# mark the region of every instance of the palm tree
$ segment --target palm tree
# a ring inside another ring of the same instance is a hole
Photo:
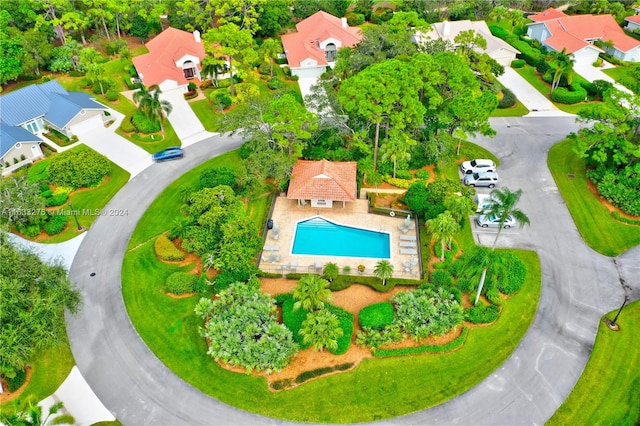
[[[568,84],[570,85],[572,81],[574,60],[572,56],[566,53],[566,48],[563,48],[561,52],[552,52],[550,56],[555,64],[555,68],[554,75],[552,83],[552,91],[556,89],[559,85],[562,76],[565,76]]]
[[[207,78],[213,77],[214,86],[218,87],[218,75],[226,71],[226,62],[223,58],[219,58],[212,55],[204,56],[202,63],[201,74]]]
[[[475,208],[474,204],[470,197],[458,195],[459,194],[451,194],[446,196],[444,200],[444,205],[445,209],[451,213],[458,223],[460,223],[474,212]]]
[[[317,275],[313,274],[309,274],[301,278],[293,291],[293,297],[296,301],[294,304],[294,310],[297,310],[301,307],[306,310],[313,311],[324,307],[324,302],[331,300],[332,296],[331,292],[328,288],[329,282]]]
[[[323,272],[323,277],[330,282],[331,282],[336,278],[337,278],[339,274],[339,269],[338,267],[335,263],[329,262],[327,264],[326,262]]]
[[[133,97],[134,102],[138,103],[138,109],[151,121],[159,121],[161,128],[161,132],[164,133],[163,121],[165,116],[170,114],[172,110],[172,106],[168,101],[160,99],[160,94],[162,93],[158,85],[153,85],[146,89],[142,84],[138,91],[135,92]]]
[[[382,160],[391,160],[393,163],[393,177],[396,177],[397,162],[399,161],[403,162],[411,159],[410,149],[418,143],[406,135],[405,133],[394,130],[392,130],[389,138],[380,149]]]
[[[387,260],[380,260],[376,265],[374,269],[374,275],[382,280],[384,286],[386,286],[386,280],[392,277],[394,270],[393,265]]]
[[[277,54],[281,52],[281,44],[274,39],[269,39],[265,40],[260,48],[260,52],[262,53],[264,61],[270,63],[270,77],[273,77],[274,58]]]
[[[27,410],[23,411],[17,411],[10,415],[4,413],[0,413],[0,423],[8,425],[33,426],[40,426],[49,424],[64,425],[72,425],[76,423],[74,417],[69,414],[61,414],[49,420],[51,416],[55,416],[63,407],[63,402],[58,402],[49,407],[47,416],[43,418],[42,408],[30,401]]]
[[[332,351],[338,347],[338,340],[344,333],[340,327],[340,323],[338,317],[327,309],[321,309],[317,311],[310,312],[302,323],[299,333],[303,338],[304,344],[311,344],[316,351],[323,351],[325,347]]]
[[[436,217],[427,221],[427,226],[431,234],[431,241],[441,241],[441,261],[444,262],[445,243],[450,247],[453,237],[460,229],[460,225],[453,216],[450,211],[445,211]]]
[[[496,189],[491,192],[490,204],[485,214],[494,216],[499,218],[499,226],[498,231],[491,248],[491,254],[495,250],[495,246],[503,228],[506,220],[510,215],[517,222],[520,227],[530,223],[528,216],[516,207],[522,194],[522,190],[518,190],[513,192],[507,188],[502,189],[504,190]],[[475,300],[474,305],[478,302],[484,283],[488,266],[488,262],[489,258],[487,258],[482,272]]]

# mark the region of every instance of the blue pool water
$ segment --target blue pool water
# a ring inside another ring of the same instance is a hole
[[[390,258],[390,239],[389,234],[351,227],[338,225],[322,218],[317,217],[297,223],[292,254],[338,256],[351,257],[374,258],[382,259]]]

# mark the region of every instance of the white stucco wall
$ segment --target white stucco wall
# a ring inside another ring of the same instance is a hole
[[[598,59],[599,53],[598,51],[592,48],[586,47],[573,54],[573,56],[576,62],[577,63],[590,65]]]
[[[529,26],[527,30],[527,35],[531,38],[541,41],[547,38],[551,35],[543,23],[538,23]]]
[[[292,75],[296,75],[300,78],[317,78],[321,76],[326,70],[326,66],[314,66],[316,67],[295,68],[291,68]]]
[[[629,31],[633,31],[637,29],[640,29],[640,24],[633,22],[627,21],[627,24],[625,28]]]

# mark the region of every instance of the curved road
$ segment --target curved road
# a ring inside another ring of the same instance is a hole
[[[602,314],[619,306],[626,291],[634,300],[640,296],[640,246],[614,259],[597,254],[585,245],[575,227],[546,166],[546,155],[552,145],[577,128],[572,118],[522,118],[496,119],[492,123],[498,134],[494,139],[482,139],[477,142],[493,151],[502,161],[500,172],[504,186],[525,191],[520,207],[531,217],[532,227],[503,232],[499,245],[535,249],[540,255],[543,277],[543,288],[536,318],[533,325],[508,361],[480,384],[459,397],[434,408],[384,422],[390,424],[539,424],[546,421],[571,391],[586,364]],[[137,334],[127,315],[121,293],[121,265],[128,242],[139,219],[151,203],[166,186],[187,170],[214,156],[239,146],[239,139],[221,136],[211,138],[187,148],[183,161],[153,165],[127,184],[113,199],[106,208],[128,209],[128,217],[100,217],[94,222],[74,260],[70,275],[83,293],[84,307],[75,317],[68,316],[68,331],[72,349],[79,369],[96,394],[118,419],[127,425],[266,424],[281,424],[285,422],[255,415],[230,407],[204,395],[171,372],[154,356]],[[483,245],[491,242],[492,234],[479,232],[475,236]]]

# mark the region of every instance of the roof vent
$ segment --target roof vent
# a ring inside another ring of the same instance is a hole
[[[342,26],[343,28],[347,28],[348,26],[347,19],[346,17],[342,17],[341,20]]]
[[[193,33],[195,42],[200,44],[201,40],[200,32],[197,30],[196,30]]]

